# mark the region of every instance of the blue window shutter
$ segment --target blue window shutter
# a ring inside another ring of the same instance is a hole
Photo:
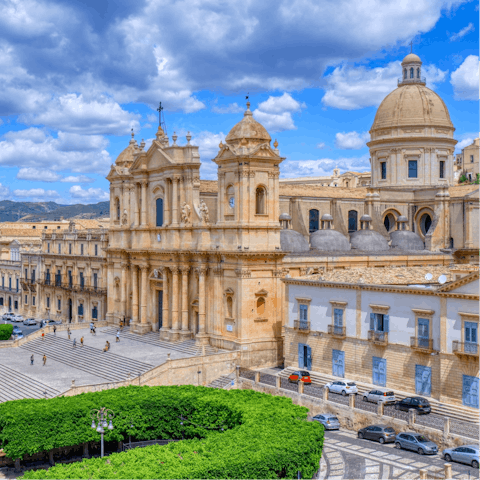
[[[299,343],[298,346],[298,362],[299,368],[304,368],[304,345],[303,343]]]
[[[389,331],[389,316],[390,315],[386,314],[384,316],[384,332],[388,333]]]
[[[311,351],[311,347],[307,345],[307,369],[310,370],[311,370],[312,366],[312,360]]]
[[[465,375],[463,375],[463,385],[462,394],[463,404],[475,408],[479,409],[479,379],[476,377]]]
[[[370,330],[375,330],[375,315],[374,313],[370,313]]]

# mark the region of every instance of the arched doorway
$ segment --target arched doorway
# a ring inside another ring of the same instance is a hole
[[[432,220],[431,216],[427,213],[425,213],[421,216],[420,221],[420,229],[424,236],[427,235],[432,224]]]
[[[72,320],[73,310],[73,306],[72,299],[70,298],[68,303],[69,307],[68,309],[69,313],[69,322],[70,324]]]

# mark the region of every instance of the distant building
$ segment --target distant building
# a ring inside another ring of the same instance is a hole
[[[463,148],[461,153],[457,154],[455,163],[456,171],[456,177],[459,182],[463,175],[468,182],[475,181],[479,172],[479,160],[480,138],[476,138],[473,143]]]
[[[370,172],[358,172],[348,171],[341,174],[339,168],[334,168],[332,176],[310,177],[286,178],[279,180],[280,186],[287,185],[313,185],[329,187],[338,187],[349,188],[366,187],[370,186],[371,178]]]

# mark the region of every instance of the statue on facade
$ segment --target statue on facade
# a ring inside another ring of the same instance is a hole
[[[190,222],[191,209],[189,205],[185,202],[184,201],[181,207],[181,220],[182,224],[188,225]]]
[[[203,222],[207,224],[209,223],[209,215],[208,208],[204,200],[201,200],[199,206],[199,208],[201,216]]]
[[[126,225],[128,221],[128,218],[127,211],[128,210],[124,209],[122,217],[122,225]]]

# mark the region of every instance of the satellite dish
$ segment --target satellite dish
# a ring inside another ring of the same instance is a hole
[[[432,280],[433,276],[431,273],[427,273],[425,276],[425,279],[428,281]]]
[[[442,284],[446,283],[447,279],[448,278],[444,275],[442,275],[438,278],[438,282],[441,284]]]

